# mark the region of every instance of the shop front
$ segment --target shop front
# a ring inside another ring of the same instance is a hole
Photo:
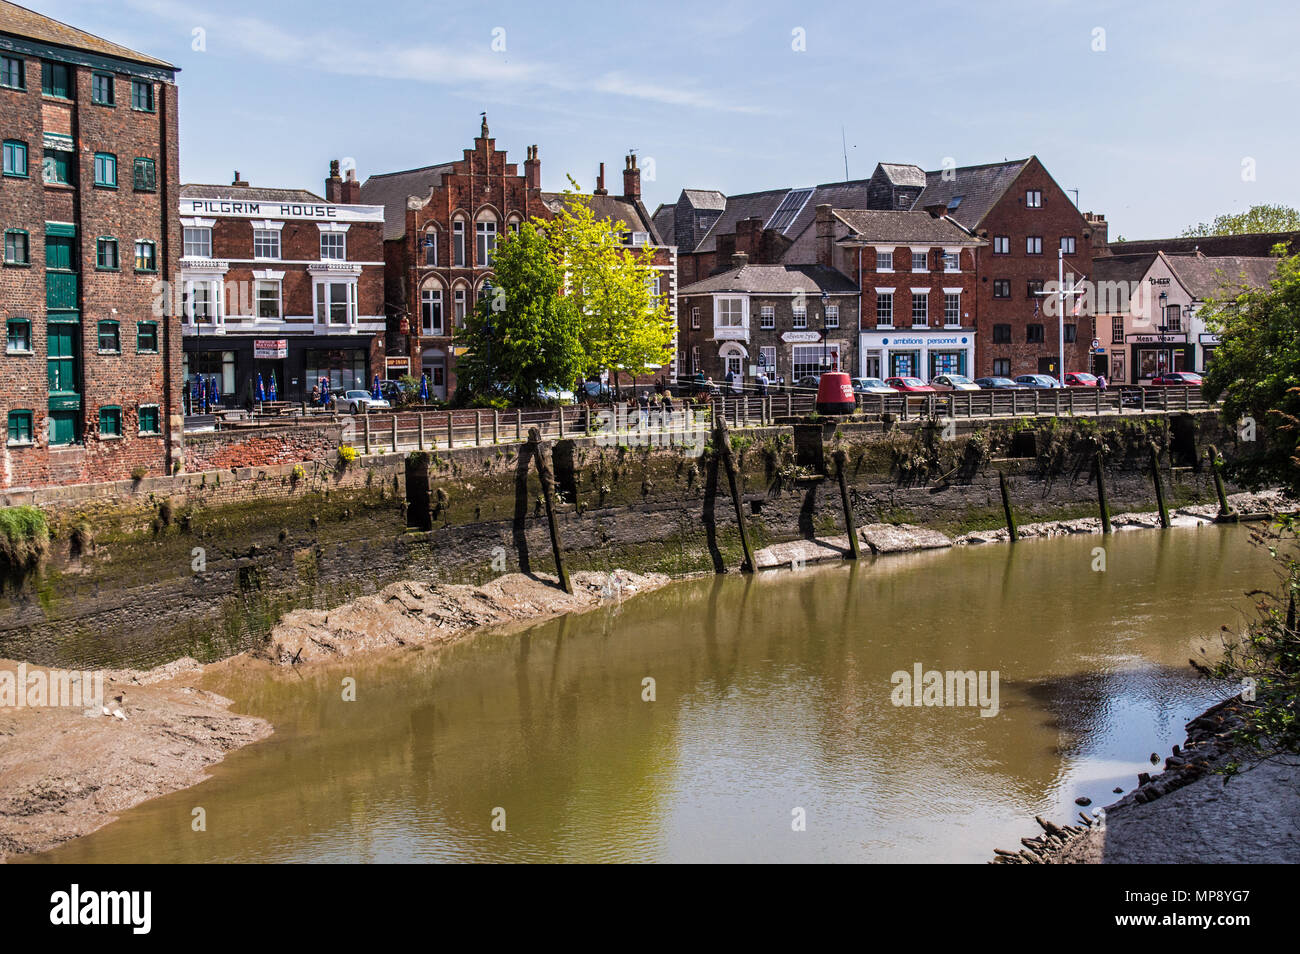
[[[327,379],[331,393],[360,388],[369,390],[374,375],[387,373],[386,365],[373,357],[377,344],[376,337],[371,335],[307,336],[271,338],[247,335],[194,336],[183,338],[183,370],[186,388],[191,390],[198,375],[209,384],[215,379],[220,391],[222,405],[248,407],[256,401],[258,375],[262,376],[263,396],[269,400],[272,379],[278,401],[308,401],[313,387]]]
[[[946,374],[971,375],[974,364],[975,333],[971,331],[953,332],[865,332],[860,335],[859,348],[859,371],[861,376],[878,378],[897,377],[918,377],[928,381],[937,375]]]
[[[1202,373],[1207,369],[1220,342],[1218,334],[1202,333],[1197,336],[1200,347],[1200,359],[1195,370]]]
[[[1126,340],[1130,353],[1130,367],[1133,383],[1145,383],[1160,375],[1171,372],[1193,370],[1194,346],[1188,343],[1187,334],[1127,334]]]

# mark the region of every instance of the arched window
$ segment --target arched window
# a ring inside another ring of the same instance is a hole
[[[437,229],[431,226],[426,229],[422,246],[423,252],[423,258],[425,266],[438,266],[438,246],[437,242],[438,236]]]
[[[453,290],[453,320],[455,328],[463,328],[468,306],[468,287],[460,282]]]
[[[466,267],[466,247],[465,222],[463,218],[458,217],[453,223],[453,246],[452,250],[454,267]]]
[[[475,234],[476,244],[475,265],[481,267],[491,267],[494,255],[498,231],[497,219],[494,213],[489,210],[484,210],[479,213],[475,225]]]
[[[421,315],[421,333],[425,335],[441,335],[445,334],[443,315],[443,291],[440,285],[433,283],[422,288],[420,301]]]

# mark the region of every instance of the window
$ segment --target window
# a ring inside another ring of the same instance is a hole
[[[1011,364],[1010,359],[1002,358],[993,360],[993,375],[997,377],[1010,377],[1011,373]]]
[[[346,233],[340,232],[321,232],[320,237],[320,255],[322,260],[335,260],[342,261],[346,259]]]
[[[827,305],[825,308],[825,328],[839,328],[839,316],[838,305]]]
[[[1043,280],[1027,280],[1027,297],[1031,300],[1039,301],[1044,285]]]
[[[892,326],[893,322],[893,292],[883,292],[877,294],[876,309],[877,324],[883,326]]]
[[[438,288],[425,288],[421,294],[421,327],[424,334],[443,335],[442,290]]]
[[[1116,316],[1111,317],[1111,344],[1123,344],[1125,339],[1124,324],[1124,317]]]
[[[156,322],[151,321],[137,322],[137,336],[136,347],[137,353],[158,353],[158,326]]]
[[[995,236],[993,242],[993,254],[1005,255],[1010,253],[1010,241],[1009,236]]]
[[[184,312],[192,324],[204,324],[214,322],[217,315],[211,283],[206,282],[197,282],[189,285],[184,291],[185,299]]]
[[[476,265],[483,266],[491,266],[494,255],[497,235],[495,222],[488,221],[476,223]]]
[[[996,299],[1009,299],[1011,296],[1011,284],[1009,279],[995,279],[993,282],[993,297]]]
[[[118,245],[116,239],[107,237],[97,238],[96,247],[96,268],[103,270],[115,270],[119,268]]]
[[[945,294],[944,299],[944,315],[945,323],[949,325],[959,325],[961,321],[960,294]]]
[[[146,240],[140,240],[135,242],[135,270],[139,272],[157,272],[156,246],[154,242]]]
[[[121,408],[116,406],[106,406],[99,409],[99,431],[101,437],[121,437]]]
[[[1044,332],[1044,326],[1040,323],[1029,323],[1026,327],[1026,343],[1043,343],[1045,339]]]
[[[31,330],[30,320],[23,318],[16,318],[7,320],[6,352],[12,354],[32,353]]]
[[[1167,305],[1165,308],[1165,327],[1168,332],[1182,332],[1182,317],[1181,306],[1177,305]]]
[[[1005,344],[1011,342],[1011,325],[1004,323],[993,324],[993,343],[998,344]]]
[[[776,363],[776,352],[777,350],[775,346],[763,346],[759,348],[759,356],[758,364],[760,372],[771,374],[775,373]]]
[[[717,328],[743,328],[743,299],[737,298],[720,298],[717,302],[717,312],[718,316],[717,323]]]
[[[140,434],[161,434],[159,409],[157,405],[141,405],[138,410],[139,428]]]
[[[6,230],[4,237],[4,263],[11,265],[30,265],[29,235],[25,231],[17,230]]]
[[[71,184],[71,153],[63,150],[45,149],[43,153],[43,178],[46,183]]]
[[[29,410],[11,410],[8,415],[8,433],[7,441],[9,445],[32,444],[34,431],[33,426],[33,412]]]
[[[272,229],[254,229],[254,259],[278,259],[280,255],[280,231]]]
[[[154,99],[154,88],[152,82],[132,79],[131,84],[131,107],[136,110],[150,112],[155,112]]]
[[[1076,238],[1072,236],[1063,236],[1060,240],[1060,247],[1063,252],[1068,255],[1074,255],[1076,252]]]
[[[96,153],[94,160],[94,182],[95,186],[117,188],[117,169],[116,156],[108,153]]]
[[[928,293],[916,293],[914,292],[912,296],[912,326],[924,326],[928,324],[929,297]]]
[[[467,301],[466,292],[463,288],[454,290],[453,301],[453,319],[457,327],[463,327],[465,322]]]
[[[1077,340],[1077,324],[1064,324],[1064,343],[1075,343]]]
[[[760,308],[760,328],[765,329],[773,329],[775,326],[775,310],[773,305],[762,305]]]
[[[212,252],[212,229],[207,227],[186,227],[183,231],[184,256],[188,258],[211,258]]]
[[[1042,194],[1040,190],[1030,190],[1026,192],[1026,207],[1031,208],[1042,208]]]
[[[426,233],[423,247],[424,249],[424,258],[426,266],[438,266],[437,232],[430,228]]]
[[[324,282],[316,285],[316,321],[321,324],[348,325],[354,318],[354,296],[351,291],[354,286],[345,282]]]
[[[22,90],[25,90],[25,61],[20,58],[9,56],[2,56],[0,60],[0,87]]]
[[[960,268],[959,253],[953,253],[945,252],[943,256],[944,268],[946,272],[958,272]]]
[[[464,267],[466,254],[465,243],[465,227],[464,222],[458,221],[453,224],[453,265],[456,267]]]
[[[700,311],[699,307],[691,307],[691,329],[700,329]]]
[[[116,321],[99,321],[98,326],[98,352],[103,353],[120,353],[120,339],[119,326]]]
[[[924,251],[912,251],[912,272],[921,272],[928,271],[927,262],[927,253]]]
[[[795,305],[793,308],[793,315],[792,326],[796,329],[803,329],[807,327],[807,314],[806,305]]]
[[[25,142],[14,140],[6,140],[3,144],[3,174],[7,176],[28,177],[27,146]]]
[[[1042,255],[1042,236],[1027,236],[1026,241],[1026,254],[1033,255]]]
[[[135,158],[133,169],[133,182],[134,190],[140,192],[156,192],[156,167],[154,161],[149,158]]]
[[[92,103],[110,106],[114,105],[114,77],[109,74],[95,72],[92,76]]]
[[[54,96],[66,99],[71,98],[70,70],[66,65],[47,61],[42,61],[42,91],[44,95]]]
[[[255,287],[256,311],[257,317],[263,319],[279,319],[281,315],[281,283],[276,280],[264,280],[256,280]]]
[[[893,272],[893,250],[877,250],[877,271]]]

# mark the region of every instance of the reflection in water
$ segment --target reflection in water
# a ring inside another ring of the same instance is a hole
[[[594,613],[372,661],[286,674],[246,664],[210,674],[208,684],[278,726],[273,739],[231,755],[204,785],[138,806],[113,825],[43,857],[63,861],[306,861],[491,860],[984,861],[994,845],[1015,844],[1033,813],[1067,820],[1079,794],[1104,804],[1114,784],[1131,785],[1152,751],[1164,753],[1181,738],[1181,723],[1228,690],[1189,679],[1184,662],[1223,623],[1236,624],[1247,604],[1240,594],[1267,577],[1267,562],[1238,527],[1119,533],[1106,540],[1108,572],[1091,572],[1095,535],[893,557],[748,579],[734,574],[684,582]],[[1000,671],[1000,714],[980,719],[978,708],[894,708],[890,674],[919,662],[927,669]],[[341,701],[340,679],[357,678],[357,702]],[[194,806],[207,809],[207,832],[189,830]],[[641,701],[644,678],[655,679],[656,702]],[[792,831],[793,809],[806,811],[807,831]],[[492,831],[492,812],[505,809],[507,831]]]

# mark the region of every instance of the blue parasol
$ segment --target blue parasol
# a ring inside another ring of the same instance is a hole
[[[422,374],[420,389],[420,396],[423,403],[428,403],[429,397],[428,379],[427,374]]]
[[[330,403],[330,393],[329,378],[322,376],[320,380],[321,386],[321,395],[322,407],[328,407]]]
[[[255,396],[257,401],[261,402],[265,401],[265,391],[262,376],[260,372],[257,374]]]
[[[201,377],[198,380],[200,413],[207,413],[208,406],[207,381]]]
[[[216,376],[210,376],[210,402],[213,406],[220,402],[220,396],[221,392],[217,380]]]
[[[270,378],[269,395],[269,400],[274,403],[277,399],[277,386],[275,373],[273,371]]]
[[[379,379],[377,374],[373,377],[372,396],[376,401],[382,399],[382,395],[380,390]]]

